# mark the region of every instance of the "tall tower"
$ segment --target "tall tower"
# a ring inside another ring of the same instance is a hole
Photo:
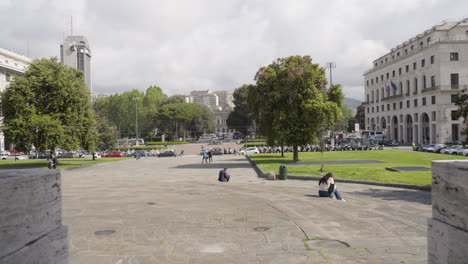
[[[63,44],[60,45],[60,52],[61,62],[65,65],[75,68],[82,71],[84,73],[85,83],[92,93],[91,68],[91,51],[87,39],[83,36],[68,36],[65,40]]]

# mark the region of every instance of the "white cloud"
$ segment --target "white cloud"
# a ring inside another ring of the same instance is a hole
[[[135,89],[145,90],[149,85],[160,85],[167,94],[188,94],[191,90],[220,89],[232,90],[245,83],[251,83],[258,68],[271,62],[277,58],[293,55],[311,55],[316,63],[323,65],[330,60],[336,62],[337,67],[334,71],[334,82],[341,83],[347,96],[363,99],[362,74],[371,67],[371,61],[389,51],[392,47],[446,19],[460,19],[468,8],[468,2],[459,0],[394,0],[390,1],[338,0],[323,1],[299,0],[284,1],[278,0],[234,0],[166,1],[134,0],[130,2],[121,0],[77,0],[72,2],[56,0],[2,0],[0,4],[0,24],[9,26],[0,28],[0,46],[26,54],[26,41],[30,42],[31,56],[36,57],[58,56],[63,33],[68,34],[72,14],[75,34],[85,35],[89,40],[93,54],[92,64],[94,90],[99,93],[112,93]]]

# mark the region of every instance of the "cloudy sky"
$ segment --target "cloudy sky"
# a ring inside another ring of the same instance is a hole
[[[73,16],[73,35],[86,35],[93,53],[92,61],[93,87],[94,93],[109,94],[136,89],[144,91],[149,85],[158,85],[168,94],[188,94],[192,90],[233,90],[245,83],[253,83],[254,76],[259,67],[267,65],[277,58],[293,55],[311,55],[314,61],[322,65],[330,61],[335,62],[337,66],[333,73],[333,83],[342,83],[346,96],[363,100],[363,72],[371,67],[372,60],[388,52],[391,48],[445,20],[452,21],[468,17],[468,1],[464,0],[320,0],[126,0],[0,0],[0,47],[26,55],[28,40],[30,57],[35,58],[59,56],[59,46],[65,36],[70,35],[70,17]]]

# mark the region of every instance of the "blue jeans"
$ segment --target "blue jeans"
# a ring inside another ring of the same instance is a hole
[[[343,199],[337,188],[335,188],[333,192],[329,193],[330,192],[326,191],[319,190],[319,196],[322,197],[327,197],[331,198],[335,197],[333,196],[335,193],[337,200],[341,200]]]

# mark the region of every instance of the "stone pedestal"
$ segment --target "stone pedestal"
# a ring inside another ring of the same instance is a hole
[[[6,170],[0,172],[0,264],[20,263],[24,264],[33,263],[52,263],[63,264],[68,263],[67,230],[62,224],[61,184],[59,170]]]
[[[430,264],[467,264],[468,256],[468,161],[463,160],[457,161],[432,161],[432,198],[433,216],[428,223],[428,256]]]

